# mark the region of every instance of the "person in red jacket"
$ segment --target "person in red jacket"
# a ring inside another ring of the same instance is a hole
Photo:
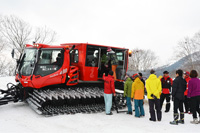
[[[185,92],[184,93],[185,98],[184,103],[185,109],[185,113],[189,113],[190,115],[190,109],[189,98],[187,97],[188,93],[188,83],[190,79],[190,72],[186,71],[184,74],[184,79],[185,79],[187,83],[187,87]]]
[[[105,76],[105,74],[103,75],[104,85],[104,95],[105,107],[106,115],[112,115],[111,109],[112,105],[112,99],[113,95],[116,96],[115,90],[114,79],[113,75],[113,71],[109,71],[108,76]]]
[[[166,108],[165,112],[169,112],[170,108],[170,97],[171,89],[173,82],[172,78],[170,78],[169,73],[168,71],[164,71],[163,74],[163,78],[161,78],[162,87],[162,91],[160,101],[161,106],[160,104],[160,106],[162,110],[162,106],[165,99],[166,99],[167,104],[166,102]]]

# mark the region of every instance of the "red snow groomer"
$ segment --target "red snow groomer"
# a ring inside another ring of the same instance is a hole
[[[117,89],[123,88],[123,80],[127,71],[128,65],[128,58],[131,54],[128,49],[85,43],[71,43],[61,44],[60,46],[56,46],[34,43],[33,45],[27,44],[19,59],[17,60],[16,75],[15,79],[18,84],[16,85],[9,83],[7,90],[0,90],[2,97],[0,97],[0,105],[6,104],[11,101],[17,102],[20,101],[27,101],[32,108],[39,114],[47,116],[62,114],[68,114],[98,112],[104,111],[103,86],[103,81],[102,79],[103,73],[107,74],[109,70],[113,69],[111,64],[107,57],[108,51],[106,50],[111,48],[114,52],[119,64],[114,67],[116,81],[115,85]],[[114,106],[121,108],[124,104],[122,98],[124,94],[117,93]],[[14,52],[11,53],[14,57]]]

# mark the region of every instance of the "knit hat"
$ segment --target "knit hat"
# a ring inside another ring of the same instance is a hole
[[[169,74],[169,72],[168,71],[164,71],[163,74]]]
[[[137,74],[135,74],[132,76],[134,79],[140,76],[136,73]]]

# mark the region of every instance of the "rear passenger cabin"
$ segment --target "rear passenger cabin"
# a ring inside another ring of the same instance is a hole
[[[109,70],[112,70],[109,65],[107,65],[105,64],[107,55],[107,49],[109,46],[98,45],[92,44],[80,44],[76,43],[78,44],[63,44],[66,45],[75,45],[75,49],[70,52],[70,63],[72,66],[76,66],[79,67],[80,71],[80,78],[78,79],[85,81],[97,81],[100,79],[102,79],[103,73],[108,74]],[[118,60],[118,64],[116,70],[116,75],[117,81],[120,81],[124,79],[126,71],[127,71],[128,57],[128,49],[119,48],[115,47],[111,47],[111,48],[115,53]]]

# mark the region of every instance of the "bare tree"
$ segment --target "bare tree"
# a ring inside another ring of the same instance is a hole
[[[16,62],[14,61],[10,61],[9,63],[8,61],[7,68],[6,75],[11,76],[12,76],[16,73],[13,72],[15,72]]]
[[[145,71],[146,70],[156,67],[156,65],[159,63],[157,61],[158,59],[154,52],[150,50],[144,50],[143,59],[142,65],[141,66],[141,70]]]
[[[5,43],[2,36],[0,36],[0,53],[2,51],[5,45]]]
[[[32,39],[37,43],[44,43],[49,44],[53,43],[56,39],[56,32],[46,27],[47,26],[43,27],[36,28],[34,34],[33,33],[32,27],[27,23],[21,19],[15,16],[11,15],[12,16],[4,16],[0,17],[0,33],[4,38],[4,40],[8,43],[11,48],[15,48],[20,53],[22,53],[25,45],[26,44]]]
[[[56,32],[46,27],[40,28],[36,28],[34,31],[33,28],[28,23],[14,15],[9,15],[11,16],[0,16],[0,51],[4,48],[13,48],[17,50],[15,52],[17,56],[21,53],[22,53],[25,46],[25,44],[29,43],[30,41],[34,41],[37,43],[43,43],[50,44],[56,40]],[[14,71],[15,63],[11,63],[11,61],[5,60],[3,58],[0,58],[0,74],[4,74],[11,75]],[[4,56],[2,55],[0,55],[2,57]]]
[[[190,55],[194,52],[195,48],[195,44],[193,42],[189,37],[185,37],[184,39],[179,42],[178,43],[176,51],[177,49],[177,57],[180,58]]]
[[[200,31],[196,33],[195,32],[194,38],[193,36],[192,40],[195,44],[198,49],[200,48]]]
[[[53,43],[56,39],[56,32],[46,27],[36,28],[32,28],[28,23],[14,15],[9,15],[11,16],[0,16],[0,51],[4,48],[13,48],[17,50],[15,52],[17,56],[21,53],[22,53],[25,46],[25,44],[29,43],[30,41],[34,41],[37,43],[44,43],[49,44]],[[15,63],[11,61],[6,60],[3,58],[1,57],[4,57],[1,53],[0,62],[0,75],[11,75],[14,73]]]
[[[42,27],[36,28],[34,37],[34,41],[38,43],[49,44],[53,44],[51,43],[55,42],[56,38],[56,32],[50,29],[45,26],[46,27]]]
[[[186,37],[178,43],[176,50],[176,55],[177,59],[184,58],[185,58],[185,62],[186,62],[185,64],[187,65],[188,69],[194,69],[195,67],[195,61],[198,60],[199,57],[198,57],[196,52],[199,52],[200,42],[200,33],[196,33],[194,37],[192,38]]]
[[[133,53],[132,57],[129,58],[129,70],[138,71],[136,72],[141,71],[145,71],[154,67],[157,65],[157,57],[156,57],[154,52],[150,50],[135,49],[134,51],[133,49]]]
[[[32,29],[30,25],[21,19],[15,16],[11,15],[12,16],[4,16],[0,18],[1,19],[0,24],[0,31],[1,35],[5,38],[6,42],[8,43],[11,48],[16,48],[19,53],[22,53],[24,46],[24,44],[28,43],[28,42],[30,38],[31,31]]]

